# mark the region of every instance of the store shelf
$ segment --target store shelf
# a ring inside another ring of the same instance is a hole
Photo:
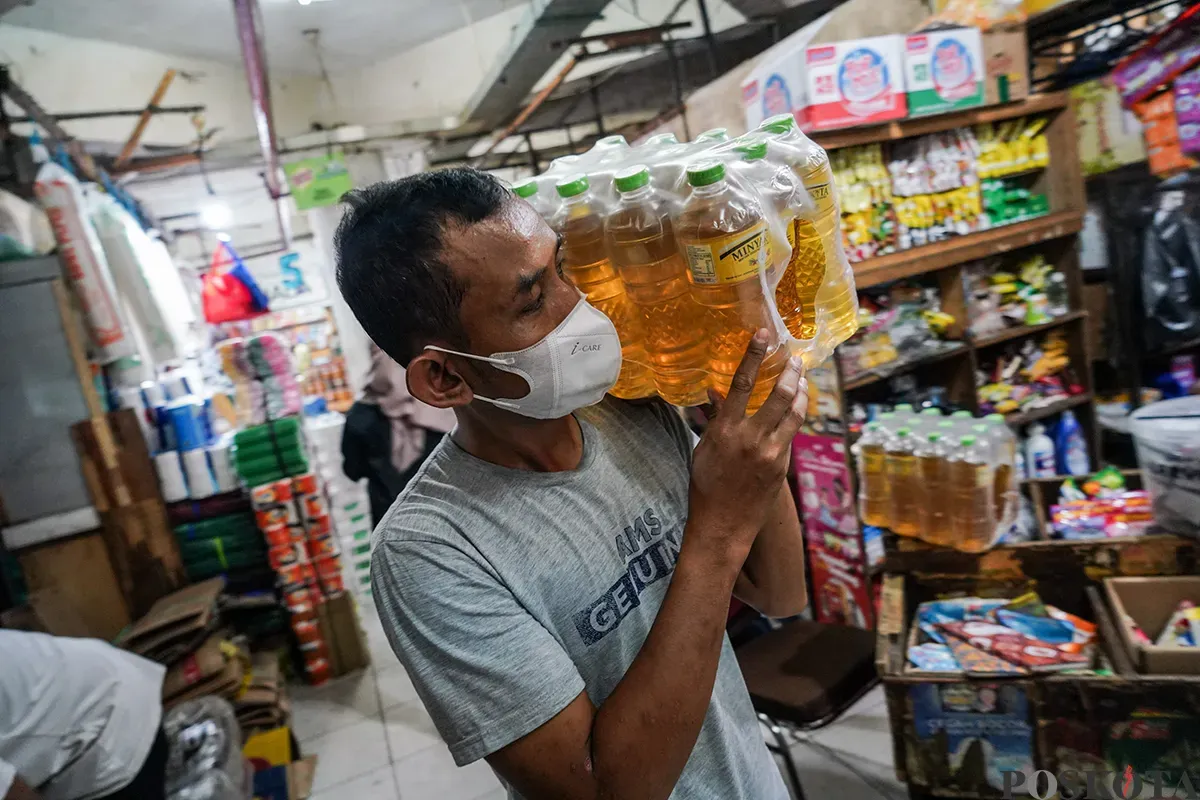
[[[1057,415],[1063,411],[1091,403],[1093,399],[1093,392],[1085,392],[1078,395],[1071,396],[1051,404],[1026,411],[1006,415],[1006,422],[1012,427],[1020,427],[1036,421]]]
[[[899,120],[881,125],[877,125],[810,133],[810,137],[827,150],[902,139],[964,127],[996,122],[1063,109],[1068,105],[1068,94],[1061,92],[1034,95],[1020,102],[974,109],[968,111],[922,118]]]
[[[1026,221],[998,227],[968,235],[950,238],[940,242],[858,262],[853,267],[856,285],[861,289],[1034,245],[1051,240],[1076,234],[1082,229],[1083,217],[1080,211],[1063,211]]]
[[[1020,481],[1021,486],[1027,486],[1034,485],[1055,487],[1068,479],[1073,479],[1082,482],[1085,476],[1057,475],[1056,476],[1044,478],[1027,478]],[[1118,471],[1126,478],[1136,478],[1140,484],[1141,472],[1139,469],[1122,469]]]
[[[1088,312],[1081,310],[1076,310],[1055,318],[1045,323],[1031,326],[1020,326],[1007,329],[999,333],[975,339],[973,343],[978,350],[1002,343],[1032,335],[1056,328],[1086,317]]]
[[[930,364],[967,353],[969,349],[967,345],[958,343],[937,352],[917,359],[895,361],[881,367],[873,369],[846,381],[843,391],[847,392],[859,389]]]

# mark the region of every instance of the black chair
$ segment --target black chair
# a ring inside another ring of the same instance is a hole
[[[788,731],[809,731],[824,727],[835,721],[879,682],[875,666],[875,632],[844,626],[822,624],[803,620],[794,620],[734,648],[754,706],[760,718],[770,729],[775,741],[767,744],[769,750],[782,757],[797,800],[805,800],[802,787],[786,736]]]

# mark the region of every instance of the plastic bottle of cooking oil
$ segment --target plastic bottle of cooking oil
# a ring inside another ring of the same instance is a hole
[[[950,416],[950,421],[953,423],[956,434],[956,439],[962,436],[970,433],[970,429],[975,423],[974,418],[971,412],[967,410],[959,410],[954,412]]]
[[[949,463],[950,481],[949,504],[952,547],[967,552],[980,552],[990,547],[996,530],[995,510],[992,500],[993,484],[993,472],[988,444],[979,442],[975,435],[965,435],[959,441],[960,446],[952,456]]]
[[[995,511],[998,523],[1003,530],[1007,530],[1015,520],[1019,498],[1015,479],[1017,466],[1018,443],[1015,435],[1006,422],[1003,414],[993,413],[984,418],[989,427],[989,437],[993,444],[994,460],[994,493]]]
[[[670,403],[681,406],[692,406],[707,402],[708,374],[708,339],[705,333],[705,309],[693,298],[687,275],[687,268],[677,246],[666,199],[652,187],[648,168],[640,165],[616,173],[614,184],[621,200],[605,221],[605,234],[609,253],[630,297],[640,313],[645,349],[658,393]]]
[[[675,226],[677,243],[686,264],[693,298],[705,309],[704,328],[709,334],[709,362],[715,388],[726,395],[751,337],[760,328],[776,331],[770,305],[765,298],[763,274],[767,240],[767,223],[757,200],[738,191],[727,181],[725,164],[707,159],[688,168],[688,181],[692,189],[680,212]],[[748,411],[756,410],[765,400],[786,364],[789,352],[773,340],[772,347],[762,365],[748,405]]]
[[[945,500],[950,480],[949,471],[948,452],[943,440],[943,435],[939,430],[927,433],[915,449],[914,454],[917,460],[921,486],[924,498],[921,504],[921,523],[919,535],[922,540],[938,546],[948,546],[950,541],[950,521]]]
[[[890,529],[900,535],[916,537],[920,529],[921,504],[920,477],[913,451],[915,444],[909,428],[901,427],[889,440],[886,446],[885,469],[891,493]]]
[[[897,418],[895,412],[882,412],[877,415],[875,420],[880,424],[883,431],[885,439],[893,435],[898,428],[904,426],[897,423]]]
[[[829,158],[824,149],[809,140],[799,129],[792,114],[780,114],[765,120],[759,127],[792,146],[794,157],[791,166],[804,185],[816,208],[809,220],[799,216],[795,221],[794,246],[799,252],[796,275],[798,294],[805,312],[806,338],[812,338],[816,335],[815,313],[818,306],[825,310],[829,320],[828,335],[836,342],[844,341],[858,329],[858,309],[856,292],[847,269],[842,243],[841,220]]]
[[[767,139],[760,137],[738,147],[742,157],[747,179],[756,186],[764,198],[772,205],[782,221],[786,239],[779,239],[772,228],[768,230],[769,251],[767,257],[768,281],[776,281],[775,297],[777,308],[786,328],[797,338],[803,338],[803,313],[797,292],[795,276],[797,251],[793,250],[794,224],[803,197],[797,195],[794,175],[789,170],[770,164],[766,159],[768,147]],[[775,273],[782,263],[782,275],[777,278]]]
[[[604,237],[604,217],[602,205],[590,195],[588,177],[576,175],[558,182],[556,189],[564,202],[553,219],[552,227],[563,237],[563,270],[565,277],[584,293],[591,304],[608,316],[615,326],[622,345],[622,365],[618,381],[610,392],[616,397],[630,399],[652,396],[655,392],[655,384],[646,356],[640,314],[627,293],[621,279],[606,252]]]
[[[886,528],[890,526],[891,494],[885,464],[885,445],[887,441],[887,433],[880,422],[872,422],[867,425],[862,436],[852,448],[857,464],[859,490],[858,495],[860,517],[865,524]]]
[[[727,128],[721,127],[717,127],[705,131],[696,137],[695,142],[721,143],[730,140]]]
[[[541,192],[539,184],[536,178],[528,178],[513,184],[513,191],[515,195],[527,201],[543,218],[548,220],[552,218],[559,205],[556,198],[549,198],[546,192]]]

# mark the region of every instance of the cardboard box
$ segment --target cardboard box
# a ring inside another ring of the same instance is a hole
[[[357,619],[353,598],[349,593],[343,592],[327,599],[318,606],[318,621],[328,649],[328,657],[332,676],[337,677],[368,666],[370,662],[369,652]]]
[[[1200,675],[1200,648],[1161,647],[1137,643],[1127,620],[1133,620],[1152,641],[1157,638],[1182,600],[1190,600],[1200,605],[1200,576],[1176,576],[1172,577],[1139,577],[1109,578],[1104,581],[1108,601],[1113,611],[1121,639],[1137,669],[1142,673],[1161,675]]]
[[[225,585],[225,578],[219,577],[196,584],[164,597],[154,604],[151,610],[118,638],[116,645],[168,665],[194,650],[207,636],[217,621],[217,600]]]
[[[905,58],[905,77],[909,117],[917,117],[956,111],[984,105],[985,100],[985,64],[981,35],[978,28],[962,27],[910,34],[906,39]]]
[[[1023,25],[995,26],[982,34],[983,55],[985,64],[985,105],[991,105],[1025,100],[1030,95],[1029,55],[1026,29]]]
[[[805,60],[809,118],[814,129],[823,130],[878,123],[906,117],[907,103],[904,79],[904,59],[905,37],[900,35],[888,35],[864,39],[858,39],[807,47]]]
[[[753,130],[765,119],[783,113],[792,113],[802,130],[811,130],[808,112],[809,101],[805,63],[806,48],[820,28],[812,25],[795,32],[764,53],[758,63],[742,82],[741,89],[743,110],[747,130]]]

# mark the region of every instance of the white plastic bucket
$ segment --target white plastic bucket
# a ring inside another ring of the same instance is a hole
[[[1145,485],[1150,494],[1157,523],[1167,530],[1177,534],[1200,537],[1200,396],[1190,396],[1151,404],[1140,409],[1132,415],[1132,430]]]

